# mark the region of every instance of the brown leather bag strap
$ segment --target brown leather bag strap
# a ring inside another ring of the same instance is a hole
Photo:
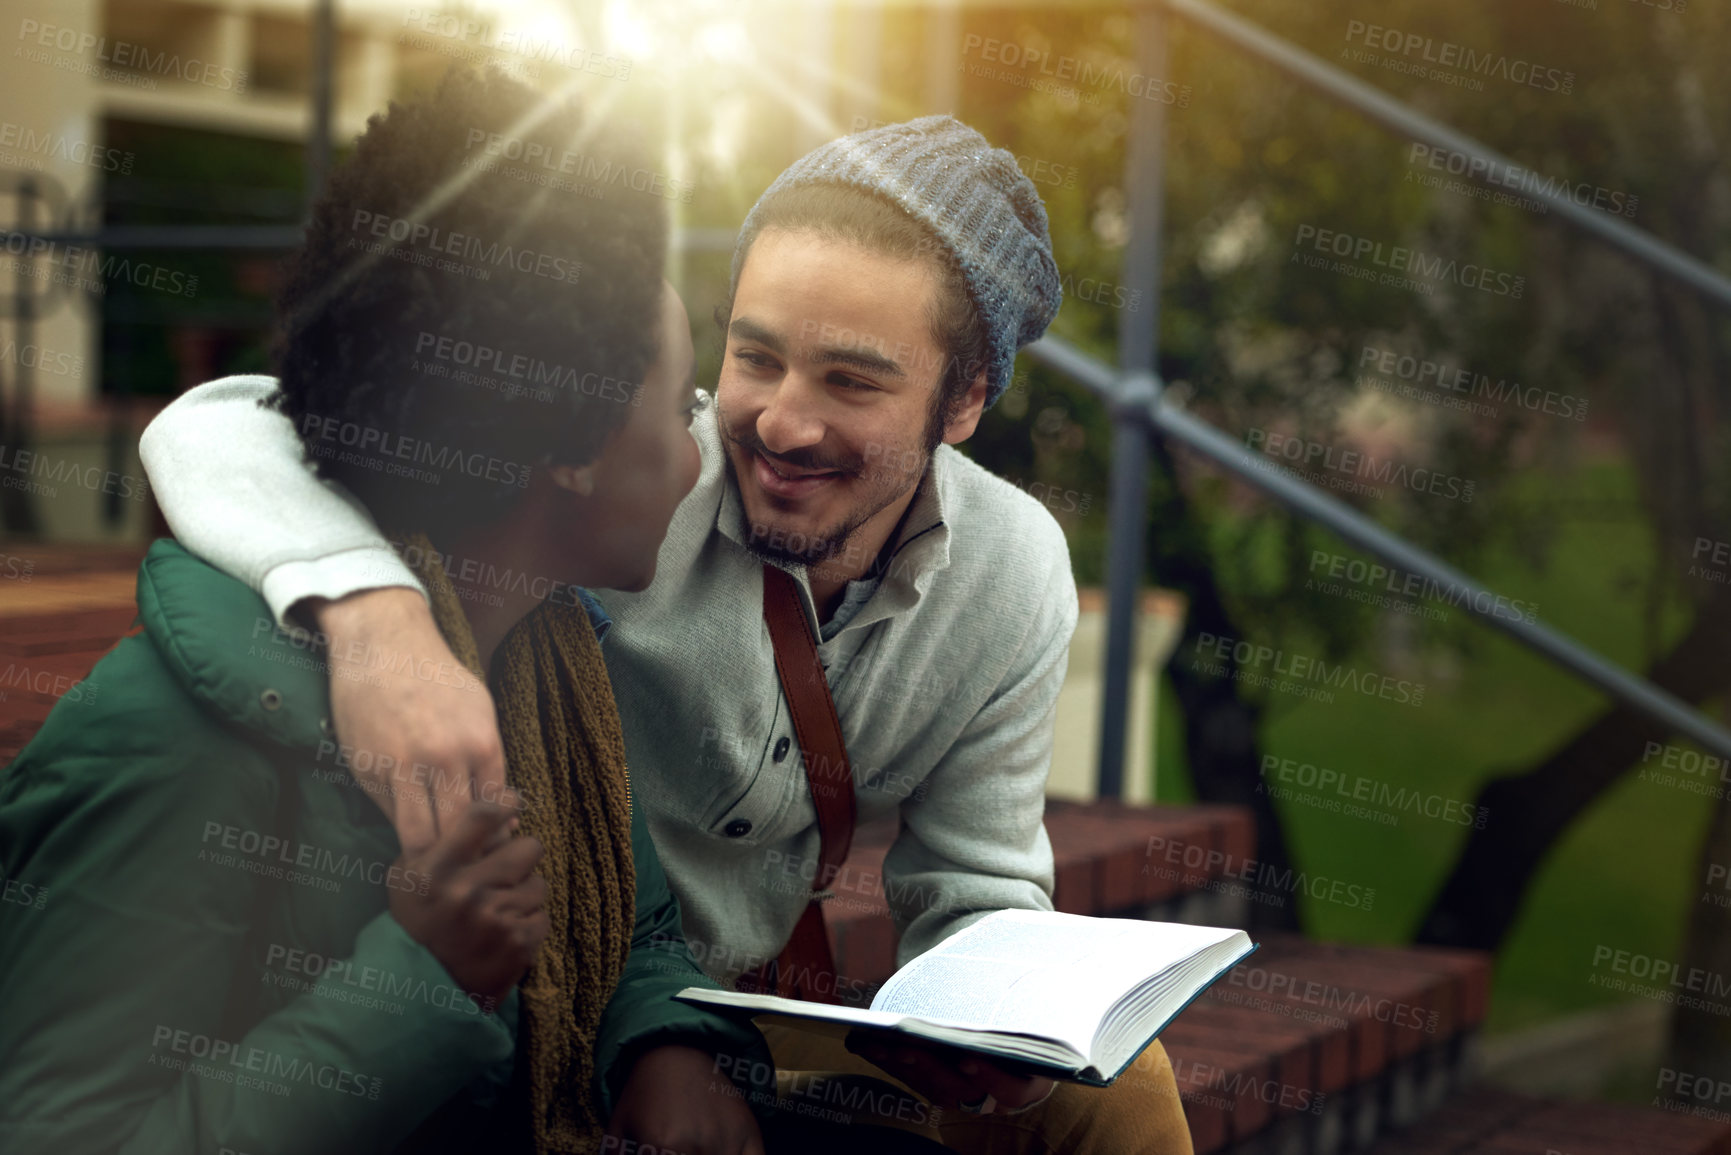
[[[763,616],[770,633],[779,680],[788,703],[818,821],[820,836],[819,870],[813,880],[814,893],[779,958],[763,966],[758,975],[756,988],[810,1001],[837,1002],[835,968],[819,897],[837,876],[850,850],[858,808],[845,743],[818,651],[793,577],[768,563],[764,567]]]

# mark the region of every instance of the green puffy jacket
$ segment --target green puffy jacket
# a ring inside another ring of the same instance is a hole
[[[388,913],[387,887],[421,885],[398,867],[395,831],[332,755],[326,677],[316,653],[290,643],[257,595],[166,541],[155,543],[138,573],[138,605],[145,632],[125,639],[58,703],[38,735],[0,777],[0,1151],[25,1153],[155,1152],[265,1154],[392,1151],[438,1110],[414,1146],[459,1146],[457,1136],[511,1131],[501,1111],[515,1047],[516,992],[493,1014],[482,1013]],[[632,954],[599,1030],[597,1068],[609,1109],[634,1047],[675,1041],[742,1058],[732,1069],[767,1069],[768,1057],[756,1029],[671,1000],[682,986],[709,985],[680,938],[678,910],[637,807],[633,813],[637,917]]]

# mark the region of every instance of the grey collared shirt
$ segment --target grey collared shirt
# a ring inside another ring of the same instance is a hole
[[[876,591],[879,583],[876,577],[862,580],[850,581],[845,588],[844,597],[831,616],[820,628],[820,641],[827,642],[848,625]]]

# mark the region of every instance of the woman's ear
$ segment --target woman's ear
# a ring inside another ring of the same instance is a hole
[[[581,466],[557,465],[548,467],[548,473],[554,484],[581,497],[591,497],[595,490],[594,468],[593,464]]]

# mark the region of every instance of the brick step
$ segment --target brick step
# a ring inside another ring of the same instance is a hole
[[[26,658],[53,655],[85,655],[95,659],[105,654],[126,633],[126,626],[118,630],[107,628],[107,621],[80,622],[68,627],[33,630],[0,630],[0,657]]]
[[[0,655],[0,724],[31,723],[39,726],[56,703],[84,679],[102,655],[89,653],[49,654],[36,657],[22,658]]]
[[[1486,1013],[1491,969],[1489,956],[1457,951],[1320,944],[1289,936],[1263,936],[1261,949],[1226,975],[1163,1033],[1198,1155],[1249,1147],[1267,1131],[1281,1131],[1302,1150],[1332,1150],[1349,1136],[1362,1145],[1392,1123],[1408,1123],[1435,1107],[1459,1078],[1465,1038],[1481,1024]]]
[[[1271,1124],[1283,1089],[1308,1082],[1306,1072],[1281,1061],[1287,1054],[1272,1054],[1258,1045],[1262,1040],[1239,1040],[1213,1035],[1203,1042],[1193,1030],[1184,1033],[1182,1040],[1162,1038],[1179,1090],[1196,1155],[1223,1150],[1235,1138],[1258,1134]],[[1294,1101],[1304,1092],[1292,1091]],[[1175,1022],[1167,1033],[1179,1030]]]
[[[0,543],[0,549],[10,560],[4,572],[26,582],[54,575],[93,573],[118,573],[135,574],[147,551],[147,546],[136,544],[111,545],[65,544],[34,542]]]
[[[51,678],[69,678],[75,680],[83,678],[106,650],[118,641],[117,637],[109,640],[108,647],[98,651],[50,652],[28,657],[18,657],[0,654],[0,691],[21,686],[39,676],[44,680]]]
[[[57,701],[133,628],[137,610],[129,595],[122,602],[117,594],[135,575],[67,569],[65,577],[38,577],[9,588],[4,593],[21,595],[0,598],[0,765],[8,764],[33,737]],[[58,565],[74,566],[79,555],[72,553],[58,559]],[[76,597],[91,594],[92,604],[76,609]]]
[[[4,767],[13,761],[35,734],[42,724],[42,718],[16,718],[9,720],[0,717],[0,767]]]
[[[1652,1107],[1543,1100],[1489,1088],[1474,1088],[1452,1100],[1416,1128],[1387,1136],[1371,1149],[1371,1155],[1512,1155],[1516,1153],[1577,1155],[1731,1155],[1731,1124]]]
[[[32,577],[28,580],[11,579],[0,581],[0,620],[12,628],[22,622],[25,629],[36,623],[50,624],[99,611],[125,611],[129,620],[134,607],[137,578],[136,569],[122,572],[84,572]]]
[[[12,691],[0,690],[0,735],[7,740],[16,740],[18,748],[28,743],[46,719],[53,706],[52,695],[46,695],[20,688]]]
[[[1046,826],[1054,847],[1055,867],[1054,904],[1057,910],[1092,915],[1117,915],[1208,888],[1254,856],[1254,822],[1248,809],[1224,806],[1134,807],[1114,802],[1083,803],[1048,800]]]
[[[107,636],[110,644],[127,632],[136,616],[136,605],[129,600],[125,605],[99,605],[81,609],[60,607],[43,610],[19,610],[7,605],[0,615],[0,640],[30,642],[40,642],[55,638],[96,641]]]

